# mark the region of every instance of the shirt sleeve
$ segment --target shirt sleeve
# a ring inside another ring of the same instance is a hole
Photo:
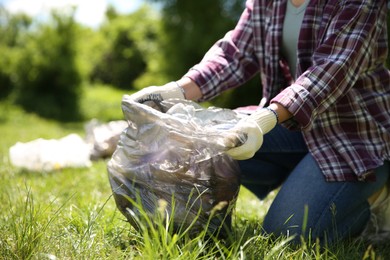
[[[203,96],[199,101],[208,100],[216,96],[225,90],[239,86],[251,78],[259,69],[259,64],[258,59],[254,55],[252,27],[252,22],[253,0],[246,1],[246,7],[239,20],[234,30],[230,31],[221,39],[215,43],[205,55],[201,62],[190,69],[184,76],[190,78],[197,83],[201,90]]]
[[[270,101],[279,103],[288,109],[302,128],[310,129],[315,118],[320,114],[327,110],[353,87],[360,75],[373,69],[377,66],[373,62],[372,56],[375,56],[376,45],[380,34],[383,30],[383,24],[379,24],[387,21],[378,21],[381,8],[385,8],[384,1],[380,0],[351,1],[345,0],[340,2],[339,11],[330,20],[322,41],[318,46],[315,51],[312,58],[312,65],[297,79],[295,83],[285,89]],[[383,60],[378,62],[383,64]]]

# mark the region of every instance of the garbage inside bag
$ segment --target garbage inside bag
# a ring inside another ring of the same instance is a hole
[[[122,110],[130,126],[121,135],[117,148],[107,166],[109,179],[117,207],[135,228],[141,228],[143,211],[152,219],[161,212],[161,205],[166,205],[163,209],[166,218],[171,220],[176,231],[188,229],[190,234],[196,234],[204,229],[211,233],[221,232],[220,236],[231,228],[231,210],[234,206],[239,191],[240,179],[240,171],[237,162],[223,153],[227,149],[235,146],[243,138],[238,135],[234,138],[226,136],[226,130],[234,126],[240,119],[240,115],[231,110],[212,107],[206,109],[191,101],[173,100],[158,102],[159,111],[143,104],[132,101],[128,96],[124,96],[122,103]]]
[[[128,125],[126,121],[124,120],[111,121],[107,123],[102,123],[95,119],[90,121],[85,125],[86,137],[86,141],[91,147],[90,156],[92,160],[96,160],[102,158],[106,158],[111,156],[115,150],[119,137],[122,132]]]
[[[52,139],[49,140],[41,138],[25,143],[18,142],[9,149],[9,153],[10,161],[14,166],[24,168],[33,171],[49,171],[56,170],[67,167],[88,167],[91,165],[90,156],[90,147],[78,134],[71,134],[58,140]]]

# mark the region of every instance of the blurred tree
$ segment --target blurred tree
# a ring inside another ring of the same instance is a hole
[[[21,14],[11,15],[0,5],[0,52],[1,56],[0,61],[0,100],[8,97],[12,90],[12,75],[14,71],[13,66],[15,65],[17,58],[17,49],[20,45],[19,41],[22,35],[26,33],[32,23],[32,19],[25,14]]]
[[[12,90],[12,84],[11,75],[12,71],[11,67],[12,65],[10,52],[10,48],[6,46],[0,45],[0,53],[2,53],[0,60],[0,100],[7,98],[10,94]]]
[[[27,31],[32,23],[32,18],[27,15],[22,13],[18,14],[11,15],[5,8],[0,5],[0,43],[11,47],[16,46],[18,42],[19,36]]]
[[[76,63],[84,83],[87,85],[90,83],[90,79],[92,72],[97,65],[97,64],[101,63],[103,54],[108,45],[108,40],[97,29],[88,27],[79,27],[77,31],[77,41],[75,42],[76,46],[75,47],[77,51],[76,59]]]
[[[163,34],[161,34],[159,51],[161,52],[161,58],[158,60],[159,68],[166,77],[171,80],[176,79],[181,76],[191,67],[200,61],[208,49],[229,30],[233,29],[244,9],[245,1],[239,0],[215,0],[211,1],[207,0],[190,1],[182,0],[147,0],[151,2],[158,2],[162,4],[162,28]],[[213,101],[213,104],[220,106],[233,108],[239,106],[259,103],[261,92],[259,77],[256,77],[243,87],[229,91]]]
[[[51,23],[39,25],[23,37],[23,46],[15,73],[16,75],[15,85],[16,89],[16,100],[25,110],[35,112],[42,116],[65,121],[73,121],[81,118],[81,114],[79,108],[79,100],[81,92],[81,74],[76,62],[77,32],[79,27],[74,19],[74,8],[67,13],[52,12],[51,17]]]
[[[130,89],[137,78],[144,73],[147,67],[147,61],[146,54],[150,51],[147,46],[156,41],[155,20],[152,15],[151,10],[145,6],[137,11],[128,15],[119,15],[113,7],[109,8],[106,13],[108,21],[102,28],[102,32],[104,36],[109,42],[107,47],[103,53],[102,59],[97,63],[92,72],[91,77],[92,81],[99,81],[104,83],[111,84],[117,87],[125,89]]]
[[[220,38],[235,25],[239,15],[236,9],[242,10],[244,1],[240,0],[216,0],[212,1],[202,0],[197,1],[175,0],[149,0],[163,3],[162,14],[162,24],[164,31],[164,36],[161,40],[164,47],[160,50],[165,53],[167,64],[160,68],[165,70],[167,74],[173,77],[178,77],[187,71],[189,67],[200,61],[200,60],[213,43]]]

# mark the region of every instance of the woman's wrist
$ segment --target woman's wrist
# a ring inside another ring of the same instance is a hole
[[[278,122],[281,123],[289,119],[293,116],[285,107],[278,103],[272,103],[269,105],[269,109],[273,110],[276,114],[278,119]]]
[[[183,89],[185,98],[189,100],[197,100],[201,98],[202,97],[202,93],[198,85],[188,77],[184,77],[176,81],[176,85],[177,84]]]

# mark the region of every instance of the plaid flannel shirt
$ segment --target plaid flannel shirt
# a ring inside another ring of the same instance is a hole
[[[383,0],[310,0],[304,16],[298,42],[298,50],[297,79],[292,82],[281,53],[282,32],[287,0],[248,0],[244,11],[235,29],[229,32],[208,51],[200,63],[191,68],[185,76],[195,81],[200,87],[203,95],[202,100],[209,100],[223,91],[241,85],[259,72],[261,78],[264,104],[279,102],[295,116],[283,124],[288,128],[301,130],[305,139],[309,150],[316,159],[328,181],[369,180],[374,178],[373,171],[385,161],[390,159],[390,72],[385,66],[387,55],[387,2]]]

